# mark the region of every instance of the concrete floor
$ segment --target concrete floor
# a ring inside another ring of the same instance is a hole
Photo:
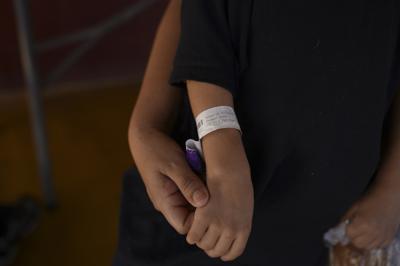
[[[53,160],[55,184],[60,206],[56,211],[43,213],[37,230],[21,243],[15,266],[22,266],[93,266],[110,265],[115,248],[117,228],[121,176],[125,169],[132,164],[127,143],[127,125],[137,90],[134,85],[110,86],[94,90],[79,90],[54,94],[46,98],[45,102],[51,155]],[[39,180],[37,176],[27,108],[23,97],[17,97],[0,104],[0,203],[10,202],[25,194],[41,197]]]

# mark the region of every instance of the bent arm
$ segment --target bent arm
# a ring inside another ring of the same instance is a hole
[[[188,90],[188,94],[190,101],[192,111],[195,117],[201,112],[207,109],[212,107],[224,105],[225,106],[229,106],[233,107],[233,101],[232,94],[227,90],[219,86],[209,83],[197,81],[193,81],[189,80],[187,83]]]
[[[148,128],[160,130],[164,132],[169,132],[176,118],[177,111],[181,101],[181,93],[177,88],[173,88],[168,82],[172,67],[174,58],[178,44],[180,32],[180,10],[181,0],[171,0],[167,8],[158,28],[144,77],[139,96],[132,114],[129,129],[129,135],[132,136],[135,130],[148,129]]]
[[[240,132],[238,130],[230,128],[224,128],[212,132],[208,134],[202,139],[202,143],[207,171],[208,178],[218,177],[226,177],[229,173],[228,165],[236,165],[235,169],[239,169],[248,176],[250,176],[250,172],[242,141]],[[215,84],[189,80],[187,83],[189,100],[194,117],[195,117],[201,112],[209,108],[222,105],[234,107],[232,94],[227,90]]]
[[[383,141],[382,158],[380,164],[379,170],[375,182],[374,187],[381,188],[381,187],[385,189],[385,193],[391,194],[396,197],[400,198],[400,91],[398,89],[394,99],[390,110],[387,131],[383,133],[385,133]]]

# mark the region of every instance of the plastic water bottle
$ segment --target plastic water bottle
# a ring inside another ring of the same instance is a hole
[[[346,235],[346,228],[349,222],[345,221],[338,226],[329,230],[324,236],[324,239],[330,250],[330,266],[400,266],[400,230],[391,244],[385,248],[372,250],[367,252],[363,252],[355,249],[348,245],[350,241]]]

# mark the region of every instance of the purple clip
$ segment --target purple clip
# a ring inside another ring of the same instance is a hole
[[[196,173],[201,175],[203,172],[203,162],[201,154],[201,149],[200,142],[192,140],[193,139],[188,139],[186,142],[186,158],[190,166]]]

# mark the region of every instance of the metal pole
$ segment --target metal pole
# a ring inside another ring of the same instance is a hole
[[[25,80],[28,92],[28,98],[33,130],[33,135],[35,143],[38,166],[38,168],[45,200],[47,207],[52,208],[56,206],[56,199],[53,187],[53,183],[51,171],[51,165],[48,153],[47,141],[44,123],[44,120],[42,98],[39,89],[40,89],[38,76],[36,70],[34,59],[34,48],[29,12],[29,5],[28,0],[14,0],[20,49],[22,63]]]

